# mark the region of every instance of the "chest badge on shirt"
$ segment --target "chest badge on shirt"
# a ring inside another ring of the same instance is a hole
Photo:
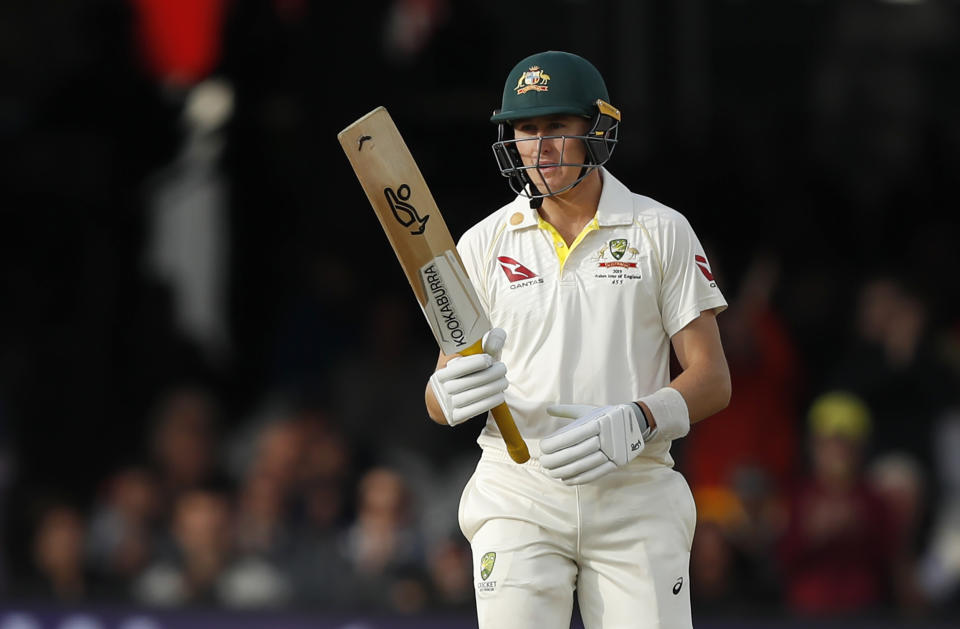
[[[636,260],[640,255],[639,250],[629,244],[627,238],[618,238],[609,241],[595,253],[594,259],[597,264],[597,270],[593,277],[600,279],[609,279],[612,284],[617,285],[623,284],[625,280],[637,280],[642,278]]]
[[[513,258],[506,256],[500,256],[497,258],[501,268],[509,281],[511,290],[536,284],[542,284],[544,280],[534,272]]]

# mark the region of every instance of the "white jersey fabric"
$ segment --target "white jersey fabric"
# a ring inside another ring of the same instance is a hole
[[[596,216],[570,247],[521,195],[468,230],[458,243],[458,250],[493,325],[505,329],[508,337],[501,357],[508,369],[506,401],[534,457],[539,456],[538,440],[571,421],[547,415],[548,405],[563,403],[606,405],[636,400],[669,384],[670,337],[707,310],[723,311],[727,304],[714,280],[705,253],[687,220],[678,212],[650,198],[634,194],[605,169],[600,169],[603,187]],[[653,440],[633,464],[673,465],[668,442]],[[493,417],[489,416],[478,441],[483,448],[505,448]]]

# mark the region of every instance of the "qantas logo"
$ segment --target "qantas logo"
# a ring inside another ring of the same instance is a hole
[[[696,255],[695,258],[698,267],[708,281],[713,282],[714,280],[714,276],[711,271],[708,263],[705,257],[700,255]]]
[[[506,256],[500,256],[497,258],[503,271],[511,283],[524,280],[529,280],[537,277],[538,275],[514,259]]]

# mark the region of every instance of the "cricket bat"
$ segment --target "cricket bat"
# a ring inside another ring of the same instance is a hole
[[[491,326],[456,249],[455,243],[417,165],[387,110],[380,106],[340,132],[338,138],[396,254],[443,354],[471,355],[482,352],[481,339]],[[522,463],[529,459],[529,452],[505,403],[491,410],[512,460]]]

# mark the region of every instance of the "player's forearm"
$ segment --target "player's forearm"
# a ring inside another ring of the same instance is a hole
[[[676,408],[678,416],[689,417],[690,423],[704,419],[726,407],[730,401],[731,387],[729,371],[722,347],[715,311],[709,309],[689,323],[672,337],[671,341],[681,367],[682,371],[670,384],[670,388],[679,392],[684,400],[673,399],[673,405],[686,408]]]
[[[690,365],[671,382],[670,386],[680,392],[686,402],[691,423],[704,419],[720,411],[729,404],[732,390],[729,372],[726,362],[723,360]]]

